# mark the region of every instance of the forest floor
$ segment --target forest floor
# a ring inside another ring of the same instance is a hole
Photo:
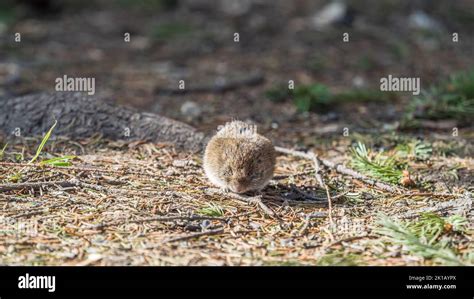
[[[304,13],[313,6],[292,11],[279,1],[275,8],[257,7],[242,17],[228,17],[210,7],[200,11],[164,10],[158,19],[151,13],[130,9],[92,10],[86,7],[76,13],[63,12],[57,16],[14,20],[0,34],[0,98],[53,90],[55,78],[65,75],[96,78],[96,97],[182,121],[210,134],[220,125],[234,118],[259,124],[259,130],[277,145],[304,151],[312,151],[321,157],[350,167],[370,177],[396,187],[399,192],[388,192],[328,168],[321,171],[331,195],[331,210],[325,190],[316,182],[312,161],[281,154],[278,158],[275,178],[263,192],[261,200],[271,213],[257,203],[249,203],[232,196],[215,193],[202,172],[202,155],[176,151],[171,145],[140,142],[103,140],[99,133],[87,140],[73,140],[52,134],[36,161],[29,163],[42,140],[42,136],[26,136],[0,141],[0,217],[3,227],[0,231],[0,264],[15,265],[468,265],[474,264],[474,211],[472,204],[474,173],[473,88],[474,76],[450,79],[450,75],[469,70],[474,61],[472,53],[474,42],[463,29],[473,22],[463,0],[451,8],[456,18],[447,18],[443,4],[434,7],[432,13],[445,28],[435,32],[407,28],[406,11],[395,12],[380,5],[365,13],[360,5],[349,43],[342,43],[342,33],[350,29],[343,27],[330,27],[322,31],[313,30]],[[415,100],[411,93],[383,94],[377,92],[380,78],[388,75],[420,77],[423,90],[430,92]],[[172,94],[179,80],[186,80],[187,93]],[[452,44],[450,31],[459,30],[462,42]],[[22,43],[13,43],[9,37],[15,32],[22,32]],[[218,88],[231,82],[238,82],[230,90],[222,91]],[[294,93],[287,90],[288,80],[294,80],[296,87]],[[123,41],[123,32],[131,32],[131,44]],[[257,74],[255,82],[245,83],[252,74]],[[236,30],[241,34],[237,44],[233,39]],[[428,104],[434,97],[439,106]]]
[[[0,162],[0,177],[5,184],[0,184],[0,201],[2,205],[4,229],[0,235],[1,264],[64,265],[394,265],[473,264],[473,237],[472,180],[473,160],[468,158],[433,156],[426,162],[409,161],[410,169],[416,169],[416,185],[435,186],[427,191],[419,188],[405,189],[399,194],[387,192],[327,169],[321,172],[331,191],[332,207],[329,211],[325,190],[317,186],[312,161],[282,155],[277,160],[276,179],[263,192],[262,203],[273,212],[268,213],[258,205],[214,192],[203,173],[201,156],[178,153],[168,146],[147,143],[109,142],[94,139],[78,142],[59,139],[51,142],[47,149],[67,155],[85,151],[74,158],[62,156],[60,161],[37,163]],[[20,155],[26,149],[35,150],[34,140],[30,140],[31,149],[25,144],[9,151],[9,155]],[[347,160],[346,154],[337,153],[343,163]],[[66,161],[72,165],[61,165]]]

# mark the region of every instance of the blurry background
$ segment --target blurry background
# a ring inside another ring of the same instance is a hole
[[[22,223],[38,223],[39,235],[0,233],[0,265],[417,265],[474,265],[472,194],[474,190],[474,73],[473,64],[474,0],[401,1],[397,0],[318,1],[314,0],[199,0],[39,1],[0,0],[0,131],[7,113],[5,98],[40,92],[54,92],[56,77],[96,77],[96,97],[118,105],[125,105],[184,121],[209,134],[232,117],[258,124],[260,131],[282,147],[311,151],[328,160],[404,190],[402,194],[386,192],[325,167],[321,173],[333,196],[332,211],[325,206],[326,191],[315,183],[311,161],[279,155],[275,174],[284,176],[267,187],[265,202],[279,217],[268,217],[247,203],[207,193],[208,180],[203,176],[201,155],[174,151],[166,146],[128,139],[110,142],[100,137],[100,130],[92,126],[78,127],[93,136],[84,140],[52,136],[43,149],[40,136],[24,133],[7,144],[0,135],[0,186],[2,213],[19,228]],[[380,92],[380,79],[387,76],[420,78],[423,91],[418,97],[409,92]],[[150,216],[208,215],[233,221],[148,221]],[[55,189],[56,181],[69,182],[72,177],[90,186]],[[100,114],[102,128],[111,131],[121,126]],[[47,184],[36,192],[21,183]],[[78,166],[73,168],[47,169],[43,165]],[[47,123],[30,116],[28,125]],[[29,163],[33,167],[12,166],[11,162]],[[185,92],[178,90],[179,80],[185,80]],[[130,43],[123,41],[126,32],[132,34]],[[64,117],[52,134],[63,129]],[[21,42],[16,44],[14,33],[21,33]],[[288,90],[288,81],[293,80],[296,88]],[[343,42],[343,33],[349,33],[349,42]],[[11,181],[23,189],[11,190]],[[81,167],[94,168],[99,171],[81,171]],[[459,42],[453,42],[453,32],[458,33]],[[234,33],[239,33],[239,42],[234,42]],[[65,130],[78,124],[72,120]],[[40,102],[46,97],[29,97]]]
[[[214,130],[218,124],[236,118],[258,123],[267,134],[279,139],[308,145],[318,142],[314,136],[325,137],[341,134],[344,127],[360,132],[403,130],[422,136],[426,133],[458,126],[467,135],[472,135],[471,125],[474,108],[474,76],[469,71],[473,61],[474,2],[469,0],[415,1],[381,0],[377,1],[251,0],[232,1],[176,0],[63,1],[55,0],[2,0],[0,4],[0,98],[45,91],[54,91],[54,79],[64,76],[96,78],[96,97],[160,114],[184,121],[204,130]],[[415,99],[410,93],[380,93],[380,78],[390,75],[404,77],[421,77],[421,88],[431,91]],[[176,92],[179,80],[185,80],[187,92],[182,94]],[[289,92],[287,88],[289,79],[295,81],[295,91]],[[452,43],[452,32],[459,33],[459,43]],[[344,31],[349,33],[350,42],[344,43],[342,39]],[[21,33],[21,43],[14,43],[15,32]],[[125,32],[131,33],[131,42],[124,42]],[[239,42],[234,42],[235,32],[239,33]]]

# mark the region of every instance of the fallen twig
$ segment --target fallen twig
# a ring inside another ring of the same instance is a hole
[[[210,194],[214,195],[216,194],[228,197],[249,203],[255,204],[266,214],[274,218],[275,214],[269,207],[267,207],[262,201],[262,195],[252,196],[239,195],[239,194],[228,192],[227,193],[219,189],[215,188],[209,188],[205,191]]]
[[[321,187],[325,189],[327,197],[328,203],[328,207],[329,213],[328,213],[330,225],[333,226],[332,211],[332,200],[329,191],[328,187],[325,183],[321,175],[320,174],[320,166],[318,158],[315,154],[311,152],[310,155],[312,159],[315,169],[315,176],[317,181],[320,186]]]
[[[180,220],[194,221],[199,220],[216,220],[226,222],[229,220],[226,218],[219,217],[201,216],[170,216],[166,217],[162,216],[158,216],[156,217],[152,217],[140,219],[132,220],[120,221],[116,221],[107,223],[103,223],[96,225],[91,226],[90,228],[95,229],[101,229],[105,227],[111,226],[115,226],[125,224],[135,223],[154,222],[164,222]]]
[[[365,183],[391,193],[398,193],[402,192],[397,187],[389,185],[385,183],[379,182],[364,175],[358,172],[344,166],[340,164],[337,164],[331,161],[327,160],[321,158],[316,156],[316,160],[320,161],[323,165],[334,170],[339,173],[350,176],[361,181],[365,182]],[[315,155],[313,154],[293,150],[280,147],[275,147],[276,151],[282,153],[306,159],[313,160]]]
[[[187,240],[191,239],[196,238],[207,235],[207,236],[211,235],[215,235],[220,234],[224,232],[224,228],[220,228],[212,230],[211,230],[195,233],[184,236],[173,238],[163,241],[163,245],[165,243],[169,243],[174,242]]]
[[[300,236],[304,235],[309,225],[311,219],[316,218],[324,218],[328,216],[328,214],[324,212],[312,212],[314,213],[307,214],[305,218],[304,224],[302,226],[300,230]]]
[[[460,197],[456,199],[442,202],[437,202],[435,206],[431,207],[425,207],[418,209],[414,211],[412,210],[404,213],[398,216],[398,218],[403,219],[408,219],[420,217],[419,216],[424,213],[435,213],[443,211],[451,210],[451,214],[466,215],[472,208],[472,199],[468,191]]]
[[[350,242],[361,239],[366,238],[377,238],[377,236],[371,235],[367,233],[364,234],[355,236],[353,236],[349,237],[338,240],[326,246],[326,249],[337,245],[342,245],[342,243],[346,242]]]
[[[14,183],[0,184],[0,192],[15,190],[27,189],[34,188],[32,189],[38,188],[54,186],[69,187],[78,185],[77,184],[77,183],[73,181],[60,181],[38,182],[34,182]]]
[[[306,198],[315,201],[320,201],[327,202],[327,197],[321,198],[322,197],[317,197],[310,194],[309,193],[302,190],[293,185],[290,185],[292,191],[293,191],[304,196]]]
[[[282,175],[278,175],[273,177],[272,179],[277,181],[278,180],[282,180],[291,177],[297,177],[307,175],[313,173],[312,169],[311,171],[306,171],[294,174]]]
[[[4,162],[0,162],[0,166],[21,167],[39,168],[63,170],[76,171],[88,172],[105,173],[123,175],[133,175],[151,177],[157,177],[161,178],[161,175],[157,175],[150,173],[145,173],[140,171],[136,171],[127,169],[121,170],[117,170],[98,168],[87,167],[73,166],[56,166],[52,165],[30,164],[24,163]]]
[[[332,227],[333,226],[332,211],[332,201],[329,190],[328,186],[325,183],[321,175],[320,174],[320,165],[319,161],[320,159],[315,154],[311,152],[306,154],[306,153],[299,152],[279,147],[276,147],[276,150],[283,153],[292,155],[309,159],[312,161],[315,169],[315,174],[316,180],[318,183],[320,187],[325,189],[328,203],[329,214],[328,212],[329,220],[329,221]]]

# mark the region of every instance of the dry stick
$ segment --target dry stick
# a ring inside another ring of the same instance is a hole
[[[117,221],[95,225],[92,226],[91,229],[99,229],[110,226],[114,226],[124,224],[134,223],[155,222],[153,221],[160,222],[164,222],[180,220],[186,220],[190,221],[197,220],[216,220],[226,222],[229,220],[226,218],[217,217],[203,216],[188,216],[190,217],[182,216],[169,216],[167,217],[159,216],[156,217],[151,217],[142,219],[132,220],[121,221]]]
[[[344,242],[349,242],[360,239],[370,237],[376,237],[374,236],[370,236],[369,234],[365,233],[365,234],[354,236],[349,237],[341,239],[338,240],[328,245],[327,245],[326,249],[337,245],[341,245]]]
[[[320,172],[320,166],[319,161],[317,157],[314,153],[311,152],[310,154],[312,158],[313,164],[314,162],[315,172],[315,176],[321,188],[322,186],[326,191],[327,198],[328,202],[328,210],[329,221],[331,225],[332,228],[334,225],[332,217],[332,200],[329,191],[328,187],[325,183],[322,177],[319,172]]]
[[[26,189],[31,188],[54,187],[54,186],[67,187],[79,187],[93,189],[99,191],[108,191],[108,188],[101,186],[82,182],[77,179],[73,179],[69,180],[41,182],[32,182],[16,183],[0,184],[0,192],[4,192],[6,191]]]
[[[103,223],[89,227],[89,228],[94,229],[101,229],[105,227],[118,225],[125,224],[134,223],[155,222],[153,221],[161,222],[165,222],[179,220],[197,221],[198,220],[214,220],[223,222],[227,222],[233,218],[237,218],[251,214],[252,212],[247,212],[225,217],[200,216],[195,215],[187,217],[185,216],[167,216],[169,217],[162,216],[150,217],[141,219],[121,221],[116,221],[107,223]]]
[[[304,223],[300,229],[300,236],[303,236],[307,229],[309,225],[311,219],[316,218],[324,218],[329,215],[323,212],[315,212],[307,215],[306,215]]]
[[[89,172],[107,173],[123,175],[133,174],[134,175],[152,177],[162,177],[162,176],[130,170],[116,170],[97,168],[86,167],[72,166],[58,166],[48,165],[32,164],[22,163],[4,162],[0,162],[0,166],[23,167],[33,167],[51,169],[71,170]]]
[[[325,189],[328,202],[328,207],[329,211],[328,215],[329,217],[329,221],[332,227],[334,223],[333,224],[332,211],[332,200],[330,195],[329,190],[322,177],[320,174],[320,165],[319,160],[320,160],[315,154],[311,152],[309,153],[305,153],[284,148],[279,147],[275,147],[276,150],[283,153],[288,154],[295,156],[300,157],[311,160],[313,162],[315,170],[315,174],[316,180],[320,186],[320,187]]]
[[[35,198],[25,198],[17,196],[9,195],[5,195],[0,193],[0,202],[4,201],[11,202],[25,202],[34,201],[37,199]]]
[[[31,209],[28,211],[18,214],[14,215],[16,214],[9,215],[9,217],[16,218],[26,217],[46,213],[50,210],[53,209],[66,206],[65,205],[65,203],[63,202],[61,203],[46,207],[35,208]],[[17,211],[12,211],[15,212]]]
[[[435,213],[452,209],[454,209],[453,214],[458,214],[462,215],[468,212],[471,208],[472,199],[466,198],[468,199],[462,198],[458,198],[458,199],[442,202],[437,203],[434,207],[430,208],[423,207],[419,209],[413,211],[405,212],[398,216],[399,218],[404,219],[409,219],[419,217],[423,213]]]
[[[320,158],[316,156],[316,160],[320,161],[323,165],[334,170],[339,173],[350,176],[358,180],[365,182],[365,183],[391,193],[401,193],[399,189],[393,186],[371,179],[364,175],[340,164],[337,164],[331,161]],[[284,148],[280,147],[275,147],[276,151],[279,152],[290,155],[302,158],[313,160],[315,158],[311,154]]]
[[[321,198],[313,196],[302,190],[301,190],[294,185],[292,183],[290,186],[291,190],[295,192],[304,196],[304,198],[307,198],[314,201],[321,201],[326,202],[327,200],[327,198]]]
[[[441,193],[423,192],[416,192],[414,193],[413,193],[403,194],[408,197],[419,196],[428,196],[445,197],[454,197],[458,196],[456,194],[448,193]]]
[[[304,204],[327,204],[327,197],[322,198],[320,197],[313,196],[310,194],[300,189],[293,185],[290,185],[291,190],[304,196],[305,200],[293,200],[286,198],[278,196],[270,195],[265,194],[264,197],[267,198],[285,202],[299,204],[297,203]],[[350,191],[346,191],[334,196],[331,196],[332,200],[340,198],[346,195]],[[280,183],[276,184],[277,187],[288,187]],[[310,172],[313,174],[314,170]],[[310,200],[306,200],[307,197]]]
[[[309,174],[310,174],[314,171],[306,171],[298,173],[294,174],[282,175],[277,175],[272,178],[274,180],[279,181],[277,180],[282,180],[291,177],[296,177],[303,176]]]
[[[216,194],[233,198],[234,199],[242,201],[249,203],[255,204],[266,214],[274,218],[275,214],[275,213],[261,201],[262,197],[261,195],[253,196],[251,197],[229,192],[228,193],[216,188],[210,188],[205,191],[213,195]]]
[[[195,233],[188,235],[180,237],[173,238],[163,241],[162,244],[173,242],[182,241],[191,239],[207,235],[214,235],[221,234],[224,232],[224,228],[217,228],[219,229],[210,230],[202,232]]]
[[[326,205],[327,203],[325,198],[325,201],[313,200],[293,200],[278,196],[270,195],[264,195],[264,198],[272,200],[276,200],[285,204],[298,206],[299,205],[304,205],[317,206]],[[339,197],[343,195],[341,195],[336,196]]]
[[[0,192],[2,192],[14,190],[19,190],[27,188],[37,188],[53,186],[69,187],[78,185],[76,183],[72,181],[51,181],[49,182],[32,182],[16,183],[0,184]]]

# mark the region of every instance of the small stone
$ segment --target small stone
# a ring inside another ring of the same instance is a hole
[[[439,22],[424,12],[419,10],[414,12],[408,17],[408,23],[410,27],[417,29],[419,29],[431,31],[441,31],[443,27]]]
[[[86,54],[88,57],[90,59],[94,61],[99,61],[103,59],[104,57],[104,53],[101,49],[95,48],[87,51]]]
[[[181,114],[187,118],[191,119],[195,119],[199,117],[201,115],[202,111],[198,104],[192,101],[187,101],[180,107]]]
[[[174,160],[172,163],[172,164],[174,167],[183,168],[189,164],[188,162],[190,161],[187,160]]]
[[[251,228],[255,230],[259,230],[261,226],[261,225],[255,222],[250,222],[249,224]]]
[[[221,0],[220,3],[220,10],[224,12],[226,14],[233,16],[239,16],[243,15],[249,11],[252,5],[253,0]]]
[[[352,81],[353,86],[357,88],[360,88],[365,86],[366,85],[365,82],[364,78],[360,76],[355,76]]]
[[[176,174],[176,172],[172,169],[167,169],[165,173],[163,174],[166,176],[172,176]]]
[[[18,81],[20,77],[20,70],[19,66],[13,63],[0,63],[0,86],[3,85],[8,85],[14,83]]]
[[[284,247],[288,247],[292,246],[293,243],[291,239],[281,239],[280,242],[280,246]]]
[[[207,220],[203,220],[201,223],[201,225],[200,225],[203,230],[205,230],[209,228],[211,224],[211,222],[210,221],[206,219]]]
[[[338,22],[342,20],[345,16],[347,12],[347,6],[344,2],[338,1],[334,1],[326,5],[315,14],[312,19],[313,24],[316,29],[321,29],[328,26]]]
[[[150,47],[150,39],[146,37],[142,36],[136,36],[131,39],[131,47],[138,50],[142,50],[146,49]]]

